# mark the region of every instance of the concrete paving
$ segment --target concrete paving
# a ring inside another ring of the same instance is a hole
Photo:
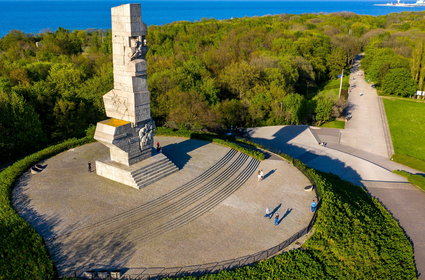
[[[392,146],[384,113],[375,89],[365,82],[363,71],[354,69],[350,80],[352,87],[348,102],[352,117],[346,124],[346,129],[340,131],[340,142],[337,130],[321,129],[305,126],[280,126],[255,128],[250,130],[251,140],[259,143],[273,151],[284,152],[302,161],[312,168],[335,174],[343,179],[364,187],[388,209],[404,230],[413,244],[416,264],[420,280],[425,278],[425,221],[422,217],[425,213],[425,192],[415,186],[410,184],[406,179],[391,172],[396,169],[404,170],[414,173],[422,173],[413,169],[391,161],[387,158],[392,154]],[[326,146],[319,145],[321,141],[327,142]]]
[[[352,117],[346,124],[345,129],[341,131],[341,144],[362,150],[371,153],[379,155],[387,158],[391,156],[388,152],[388,146],[384,128],[382,116],[379,103],[380,101],[376,93],[376,89],[366,82],[364,78],[364,72],[361,70],[354,70],[350,76],[350,93],[348,99],[348,111],[351,113]]]
[[[172,267],[210,263],[250,255],[277,245],[308,225],[312,217],[309,206],[316,193],[303,191],[310,183],[305,176],[289,163],[274,156],[260,162],[226,147],[202,141],[171,137],[159,137],[154,141],[159,141],[163,147],[163,151],[181,170],[140,190],[116,183],[87,171],[87,162],[109,157],[107,149],[99,143],[88,144],[62,153],[45,161],[47,168],[39,174],[33,175],[26,173],[20,180],[13,192],[13,202],[16,209],[43,237],[60,275],[66,275],[75,271],[94,269],[123,269],[131,276],[147,267]],[[281,217],[281,223],[275,227],[273,220],[264,217],[266,207],[277,210]],[[264,169],[265,179],[258,183],[256,174],[259,169]]]

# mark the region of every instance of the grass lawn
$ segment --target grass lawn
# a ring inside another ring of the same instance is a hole
[[[394,170],[396,171],[392,171],[396,174],[406,177],[409,181],[410,182],[425,191],[425,177],[421,175],[413,174],[400,170]]]
[[[338,99],[339,90],[340,84],[340,79],[336,79],[329,81],[317,94],[317,96],[325,96],[330,99],[335,101],[335,103]],[[342,89],[344,90],[348,90],[349,86],[349,77],[348,75],[343,77]]]
[[[394,98],[386,97],[383,100],[388,121],[395,152],[393,160],[419,170],[425,172],[425,102],[403,98]]]
[[[344,129],[345,127],[345,121],[336,120],[328,122],[327,122],[320,126],[323,127],[333,128]]]

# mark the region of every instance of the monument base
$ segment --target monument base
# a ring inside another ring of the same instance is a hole
[[[104,161],[96,160],[96,174],[109,179],[132,187],[138,189],[145,187],[179,170],[177,166],[172,163],[163,153],[157,153],[151,157],[130,166],[127,166],[110,160]]]

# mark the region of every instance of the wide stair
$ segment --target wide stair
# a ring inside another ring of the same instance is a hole
[[[258,167],[259,161],[235,150],[230,150],[225,156],[196,178],[176,188],[172,191],[146,203],[97,223],[62,234],[58,238],[71,235],[80,240],[87,238],[87,243],[106,235],[117,236],[125,235],[127,241],[145,241],[159,236],[164,233],[183,226],[200,217],[218,205],[242,186],[254,173]],[[137,171],[135,178],[139,178],[143,175],[147,184],[153,173],[146,169]],[[158,167],[162,165],[158,162]]]
[[[139,189],[151,184],[179,170],[178,167],[165,156],[163,156],[160,160],[148,165],[141,168],[132,172],[131,171],[131,175],[136,184]]]

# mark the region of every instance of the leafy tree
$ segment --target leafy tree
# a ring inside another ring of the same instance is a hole
[[[402,96],[409,96],[413,95],[416,91],[417,86],[415,82],[412,78],[409,71],[404,68],[398,68],[394,69],[391,69],[385,76],[382,83],[382,89],[385,94],[390,94]]]
[[[251,91],[250,95],[252,96],[247,103],[248,105],[248,110],[250,118],[251,119],[249,125],[252,126],[261,126],[266,124],[266,120],[269,118],[269,114],[271,110],[270,106],[272,105],[273,99],[268,89],[264,86],[256,85]]]
[[[31,80],[31,81],[36,82],[46,79],[49,73],[52,63],[48,62],[41,62],[37,61],[39,62],[35,62],[28,64],[26,67],[27,72],[28,70],[28,75]]]
[[[27,70],[23,68],[16,68],[10,71],[9,77],[12,84],[13,85],[19,85],[28,86],[30,83],[30,79],[29,79]]]
[[[204,78],[200,84],[199,85],[197,89],[202,96],[207,101],[208,105],[216,105],[219,101],[219,89],[217,88],[215,79],[211,78]]]
[[[369,78],[376,83],[380,84],[390,69],[400,68],[404,68],[409,69],[409,63],[407,59],[401,57],[396,55],[393,50],[386,48],[382,49],[373,49],[368,52],[365,58],[365,62],[361,64],[365,67],[365,71]]]
[[[425,39],[418,41],[413,51],[412,58],[412,69],[411,67],[413,77],[414,79],[418,84],[419,91],[420,90],[424,90],[425,72]]]
[[[260,76],[258,70],[244,61],[239,63],[233,63],[224,69],[220,76],[220,80],[222,81],[224,87],[230,92],[239,98],[243,98],[252,87],[257,83]]]
[[[30,104],[29,104],[19,95],[13,92],[9,94],[6,93],[2,90],[0,90],[0,146],[1,162],[3,163],[37,150],[46,142],[46,137],[42,130],[40,121],[37,114]]]
[[[306,105],[306,101],[304,97],[298,94],[294,93],[293,94],[289,94],[283,97],[281,104],[282,111],[285,124],[300,124],[302,121],[303,116],[305,116]]]
[[[324,123],[330,120],[332,116],[332,114],[334,103],[332,100],[324,96],[318,96],[318,98],[314,101],[316,101],[316,105],[315,112],[316,113],[315,118],[316,121],[319,126]]]
[[[342,48],[337,47],[332,50],[332,52],[328,55],[327,59],[327,63],[329,70],[329,76],[330,78],[334,78],[341,74],[342,70],[345,69],[347,60],[346,58],[346,54]]]
[[[219,120],[222,125],[227,128],[238,127],[244,127],[246,123],[246,117],[248,112],[246,107],[240,100],[234,99],[226,99],[220,103],[217,107],[216,111],[218,111]]]
[[[74,65],[69,63],[59,63],[55,64],[51,67],[47,81],[53,85],[55,89],[60,95],[65,97],[72,98],[75,94],[76,90],[81,84],[83,80],[83,72]]]
[[[168,101],[167,99],[169,111],[167,119],[167,123],[170,127],[197,130],[207,127],[214,127],[216,122],[216,117],[211,109],[210,110],[205,100],[199,94],[192,92],[184,92],[176,90],[173,90],[167,93]]]

